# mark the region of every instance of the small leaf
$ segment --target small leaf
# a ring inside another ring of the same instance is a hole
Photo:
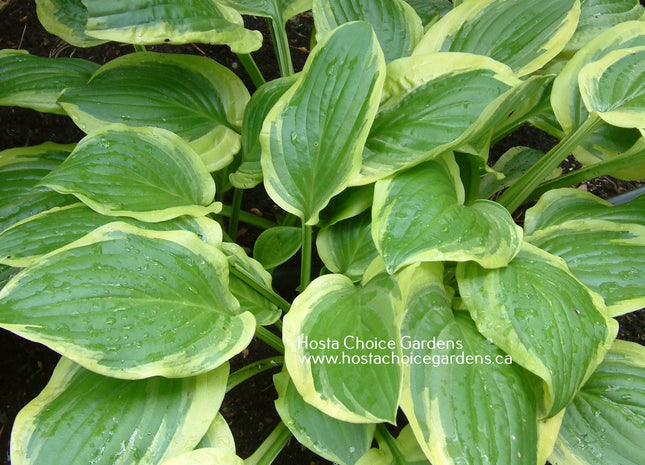
[[[370,0],[358,2],[351,0],[314,0],[312,9],[315,22],[317,40],[342,24],[354,21],[364,21],[370,24],[374,29],[387,62],[406,56],[411,55],[412,51],[423,35],[423,29],[421,20],[412,7],[403,0]]]
[[[184,215],[202,216],[219,210],[220,206],[212,203],[215,192],[215,184],[198,155],[179,137],[169,131],[158,128],[130,128],[121,124],[113,124],[93,133],[81,140],[67,160],[43,179],[40,183],[61,193],[73,194],[91,208],[100,213],[111,216],[126,216],[146,221],[162,221]]]
[[[536,403],[529,379],[519,366],[513,364],[510,357],[478,333],[472,320],[462,312],[453,313],[443,283],[443,267],[439,264],[422,264],[402,273],[401,282],[408,285],[405,314],[401,328],[401,345],[404,353],[417,362],[406,364],[408,383],[404,384],[401,406],[429,461],[436,464],[463,463],[482,465],[492,463],[522,465],[534,465],[537,461],[536,454],[537,430]]]
[[[309,57],[301,74],[294,85],[281,97],[266,118],[260,136],[262,151],[261,161],[265,179],[265,188],[272,199],[285,210],[298,216],[307,224],[317,224],[319,213],[333,196],[344,190],[360,168],[361,151],[377,108],[385,73],[384,59],[376,38],[370,26],[361,21],[340,26],[319,43]]]
[[[188,55],[143,52],[126,55],[111,61],[99,69],[87,84],[65,91],[58,102],[84,132],[93,132],[110,123],[123,123],[129,126],[155,126],[172,131],[187,141],[201,156],[209,171],[215,171],[229,164],[240,147],[240,135],[236,132],[241,126],[244,109],[249,99],[249,93],[239,78],[230,70],[208,58]]]
[[[506,266],[519,250],[522,232],[505,209],[497,203],[485,200],[478,200],[467,206],[463,205],[464,199],[463,187],[459,178],[459,168],[451,155],[429,161],[376,183],[372,216],[372,233],[376,246],[387,265],[389,272],[393,273],[409,264],[422,261],[474,261],[487,268]]]
[[[517,76],[524,76],[537,70],[547,63],[561,51],[574,33],[580,13],[580,0],[548,0],[528,2],[524,0],[482,0],[475,2],[466,2],[456,7],[426,31],[424,37],[414,51],[414,55],[438,52],[465,52],[480,55],[488,56],[511,67]]]
[[[150,45],[164,43],[183,44],[195,42],[200,43],[229,45],[233,53],[249,53],[260,48],[262,41],[261,32],[244,29],[243,19],[235,10],[210,0],[185,0],[181,2],[165,0],[154,2],[146,0],[115,0],[107,2],[103,0],[82,0],[88,12],[86,34],[99,39],[135,44]]]
[[[592,465],[618,464],[625,465],[641,465],[643,457],[643,444],[645,440],[645,362],[645,348],[638,344],[617,340],[602,363],[567,408],[555,449],[549,460],[554,465],[567,465],[577,463]]]
[[[99,465],[111,465],[117,463],[141,464],[158,463],[166,458],[192,450],[197,444],[215,417],[224,396],[229,368],[228,364],[202,375],[177,379],[169,379],[158,377],[135,381],[115,379],[95,374],[62,357],[45,389],[18,414],[12,434],[11,447],[12,463],[44,465],[66,463],[91,463]]]
[[[288,260],[298,252],[302,245],[302,237],[301,228],[285,226],[278,226],[263,231],[257,239],[254,245],[253,254],[256,260],[260,262],[265,269],[270,270],[280,265]]]
[[[395,443],[402,457],[407,465],[431,465],[418,443],[409,425],[406,425],[401,431],[395,441]],[[398,465],[400,459],[392,455],[388,449],[370,449],[355,465]]]
[[[99,45],[107,41],[97,39],[84,34],[87,21],[87,9],[81,0],[36,0],[38,20],[48,32],[59,37],[68,43],[76,47],[89,47]]]
[[[274,376],[274,383],[279,396],[275,402],[276,408],[282,420],[299,442],[317,454],[332,462],[344,465],[354,465],[359,458],[368,450],[373,439],[375,425],[348,423],[335,419],[306,403],[297,391],[286,370]]]
[[[382,362],[391,359],[393,353],[397,354],[396,342],[398,337],[395,321],[399,306],[400,296],[396,282],[387,273],[380,273],[361,285],[355,287],[350,279],[342,275],[325,275],[314,280],[294,301],[290,310],[284,317],[283,336],[286,366],[297,390],[305,401],[330,416],[340,420],[356,423],[394,422],[398,405],[401,380],[401,367],[396,364]],[[357,345],[357,339],[364,341],[390,341],[390,347],[376,348],[372,350]]]
[[[342,220],[351,218],[360,214],[371,207],[373,199],[374,185],[370,184],[364,186],[350,187],[332,198],[327,206],[320,214],[320,220],[319,227],[325,227],[330,226]]]
[[[588,111],[597,113],[606,122],[615,126],[627,128],[645,128],[645,83],[645,69],[643,65],[645,58],[645,46],[630,49],[618,50],[609,53],[598,61],[588,64],[581,69],[578,77],[581,96]]]
[[[488,271],[471,262],[457,265],[457,274],[460,293],[479,331],[512,357],[514,362],[544,379],[546,390],[542,415],[547,418],[553,416],[568,404],[601,361],[616,335],[618,323],[604,314],[606,310],[601,297],[590,291],[571,274],[562,260],[525,242],[520,252],[507,267]]]
[[[317,250],[326,268],[335,273],[344,274],[354,281],[360,280],[370,263],[377,257],[378,253],[371,236],[371,216],[368,211],[362,214],[339,222],[331,226],[321,229],[316,239]]]
[[[193,233],[185,231],[147,231],[122,223],[111,223],[56,251],[43,257],[14,277],[0,293],[0,326],[33,341],[41,342],[87,368],[104,375],[127,379],[138,379],[152,376],[181,377],[207,372],[220,365],[247,346],[253,335],[255,320],[250,313],[240,313],[238,303],[228,289],[228,263],[226,257],[214,246],[206,244]]]
[[[7,106],[19,106],[42,112],[61,114],[66,113],[56,101],[63,89],[84,86],[99,66],[92,62],[84,60],[71,58],[44,58],[32,55],[22,50],[0,50],[0,105]]]

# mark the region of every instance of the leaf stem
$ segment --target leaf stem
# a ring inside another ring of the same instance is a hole
[[[234,191],[231,208],[232,210],[231,215],[229,220],[228,235],[235,241],[237,237],[238,231],[239,219],[244,190],[243,189],[235,188]]]
[[[227,381],[226,392],[228,392],[240,384],[254,376],[263,372],[282,365],[284,364],[284,356],[276,356],[263,359],[250,364],[234,372],[229,376]]]
[[[291,437],[291,433],[290,432],[283,422],[280,422],[273,431],[260,446],[251,456],[244,460],[244,465],[270,465],[285,446]]]
[[[133,45],[135,52],[143,52],[147,51],[145,45],[137,44],[133,44]]]
[[[230,272],[237,277],[247,285],[278,307],[284,312],[288,312],[290,308],[290,303],[273,291],[259,283],[243,270],[239,268],[233,263],[230,267]]]
[[[278,61],[280,72],[282,77],[292,76],[294,72],[288,39],[284,24],[279,19],[271,18],[269,20],[269,27],[275,51]]]
[[[271,221],[251,213],[241,210],[238,213],[239,221],[243,222],[261,229],[269,229],[273,227],[277,226],[277,224]],[[232,217],[233,213],[233,208],[227,205],[223,205],[220,214],[226,217]]]
[[[255,332],[255,336],[274,349],[280,353],[284,355],[284,345],[281,339],[269,330],[262,326],[257,326]]]
[[[381,449],[387,449],[391,454],[394,460],[394,465],[408,465],[408,463],[404,457],[395,440],[387,429],[385,424],[381,423],[377,424],[375,432],[375,437]]]
[[[578,129],[568,136],[565,136],[558,144],[527,171],[516,183],[503,193],[497,202],[505,207],[511,212],[515,211],[532,193],[543,179],[561,163],[571,152],[576,147],[604,123],[596,114],[591,113],[587,119]]]
[[[253,58],[250,54],[236,54],[238,58],[242,64],[254,85],[257,89],[267,82],[266,81],[258,68],[257,64]]]
[[[311,281],[311,271],[312,249],[312,228],[310,225],[306,225],[303,219],[302,226],[302,239],[301,262],[301,271],[300,284],[299,288],[300,292],[304,291]]]

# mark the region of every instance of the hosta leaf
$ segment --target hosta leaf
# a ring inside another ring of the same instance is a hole
[[[488,58],[467,54],[443,53],[402,58],[388,65],[383,98],[362,155],[363,161],[360,174],[351,184],[365,184],[384,177],[406,167],[436,156],[460,145],[467,139],[471,129],[480,118],[486,118],[485,109],[501,95],[519,82],[512,76],[509,68]]]
[[[155,44],[164,43],[183,44],[192,42],[229,45],[234,53],[249,53],[260,48],[262,41],[261,32],[244,29],[243,19],[235,10],[210,0],[185,0],[181,2],[169,0],[82,0],[88,12],[86,33],[95,38],[135,44]]]
[[[286,226],[278,226],[266,230],[262,232],[255,242],[253,252],[254,258],[262,264],[265,269],[270,270],[287,261],[300,250],[302,243],[302,235],[301,228]]]
[[[12,464],[21,465],[31,464],[90,463],[99,465],[126,464],[147,464],[158,463],[168,457],[192,450],[206,431],[216,414],[224,396],[229,368],[228,364],[202,375],[178,379],[155,378],[133,381],[110,378],[93,373],[64,358],[59,362],[46,388],[18,414],[12,434],[11,451]]]
[[[574,33],[580,13],[580,0],[549,0],[528,2],[524,0],[482,0],[480,1],[467,1],[455,8],[427,30],[423,38],[414,51],[415,55],[437,52],[465,52],[488,56],[511,67],[518,76],[523,76],[539,69],[559,53]]]
[[[473,263],[458,264],[457,278],[461,295],[480,332],[513,357],[513,361],[542,378],[546,385],[543,413],[546,417],[553,416],[568,404],[601,361],[616,335],[617,323],[605,315],[605,307],[601,297],[590,291],[571,274],[562,260],[525,242],[520,252],[507,267],[488,271]]]
[[[26,266],[41,256],[53,251],[70,243],[99,227],[114,221],[123,221],[141,228],[155,230],[187,230],[199,235],[205,242],[218,245],[222,239],[221,228],[217,222],[208,218],[181,217],[167,221],[155,223],[147,223],[124,217],[116,218],[99,214],[82,204],[77,203],[69,206],[54,208],[27,218],[0,233],[0,263],[21,267]]]
[[[431,462],[438,465],[460,463],[476,464],[505,463],[534,465],[536,461],[537,423],[535,398],[527,377],[520,367],[512,364],[511,358],[477,332],[472,320],[461,311],[453,315],[449,298],[444,288],[442,266],[438,264],[422,264],[412,271],[404,272],[408,286],[405,315],[401,326],[401,345],[404,353],[420,361],[406,365],[408,383],[404,384],[401,405],[422,448]],[[434,341],[434,347],[421,348],[413,347],[420,342]]]
[[[355,343],[358,339],[365,341],[369,340],[390,341],[395,345],[398,338],[395,320],[399,308],[400,296],[396,282],[387,273],[380,273],[361,285],[355,286],[350,279],[342,275],[325,275],[314,280],[294,301],[290,310],[284,317],[283,336],[286,366],[297,390],[305,401],[327,414],[340,420],[359,423],[394,422],[399,399],[401,376],[401,367],[392,362],[392,354],[398,354],[395,346],[372,349],[361,348]]]
[[[316,239],[317,250],[326,268],[335,273],[344,274],[354,281],[360,280],[368,266],[378,254],[371,236],[371,216],[369,212],[365,212],[360,215],[337,223],[321,230]]]
[[[91,208],[100,213],[111,216],[127,216],[146,221],[161,221],[184,215],[202,216],[220,209],[220,204],[212,203],[215,192],[215,184],[198,155],[179,137],[169,131],[158,128],[133,128],[114,123],[83,138],[68,158],[60,166],[43,178],[40,184],[51,188],[60,193],[73,194]]]
[[[210,171],[215,171],[229,164],[240,147],[240,135],[236,132],[241,126],[244,109],[249,99],[249,94],[244,85],[230,70],[208,58],[188,55],[141,52],[127,55],[116,59],[100,68],[86,85],[70,89],[63,93],[58,102],[84,132],[92,132],[110,123],[122,123],[132,126],[152,126],[170,130],[185,139],[200,155]]]
[[[218,413],[206,432],[204,436],[200,441],[196,448],[214,448],[223,449],[234,454],[235,454],[236,449],[233,435],[226,421],[222,415]]]
[[[231,274],[230,279],[229,289],[239,302],[241,310],[251,312],[255,317],[258,325],[269,325],[275,322],[281,315],[281,310],[264,297],[259,294],[236,276]],[[243,248],[236,244],[225,242],[222,245],[223,252],[227,255],[234,266],[242,270],[256,282],[268,289],[272,289],[272,280],[271,276],[262,266],[259,262],[247,256]]]
[[[0,264],[0,291],[18,271],[18,269],[14,268],[4,265]]]
[[[603,362],[567,408],[554,453],[548,458],[553,465],[604,465],[609,463],[625,465],[639,465],[643,458],[643,444],[645,437],[645,348],[637,344],[624,341],[616,341]]]
[[[434,23],[447,13],[452,10],[453,6],[450,0],[405,0],[409,5],[413,7],[419,17],[421,18],[424,28],[426,28]]]
[[[34,187],[27,192],[15,197],[10,201],[0,205],[0,231],[3,231],[21,220],[52,208],[70,205],[78,201],[73,195],[62,195],[52,190],[45,187]]]
[[[628,128],[641,128],[645,127],[645,73],[645,46],[611,52],[596,62],[590,63],[581,69],[578,77],[581,96],[588,111],[597,113],[603,120],[611,125]]]
[[[278,101],[266,118],[260,136],[262,151],[261,161],[267,191],[273,200],[284,209],[300,217],[306,224],[317,224],[319,213],[334,195],[342,191],[360,168],[361,151],[378,105],[385,73],[384,59],[373,30],[367,23],[355,22],[340,26],[319,43],[309,57],[301,74],[296,82]]]
[[[276,79],[263,85],[254,93],[249,102],[244,113],[242,128],[242,161],[236,172],[230,175],[230,180],[234,187],[245,189],[252,188],[262,182],[261,149],[259,137],[264,120],[271,109],[282,95],[292,86],[298,76],[294,75],[287,77]]]
[[[160,465],[243,465],[244,461],[233,453],[219,448],[204,448],[185,453],[162,462]]]
[[[338,222],[358,215],[371,207],[373,199],[374,185],[370,184],[364,186],[350,187],[331,199],[328,205],[320,214],[320,221],[319,226],[323,227],[330,226]]]
[[[347,0],[313,0],[313,13],[315,21],[317,38],[319,39],[339,25],[353,21],[364,21],[370,24],[374,29],[384,53],[386,61],[391,61],[398,58],[411,55],[412,51],[423,35],[423,28],[421,20],[412,7],[403,0],[369,0],[365,1]]]
[[[431,465],[418,443],[409,425],[406,425],[401,431],[395,442],[399,452],[407,465]],[[392,455],[388,449],[370,449],[355,465],[397,465],[399,458]]]
[[[48,32],[59,37],[69,44],[78,47],[89,47],[102,44],[106,40],[100,40],[89,36],[85,33],[85,29],[87,21],[87,10],[81,0],[36,0],[38,20]]]
[[[279,396],[275,402],[276,408],[282,420],[299,442],[314,452],[330,461],[343,465],[354,465],[359,458],[369,450],[373,437],[375,425],[366,424],[356,424],[344,422],[331,417],[305,402],[296,389],[287,372],[284,371],[274,376],[274,383]]]
[[[586,219],[603,220],[621,224],[637,224],[645,227],[645,196],[640,196],[633,200],[624,204],[615,206],[608,202],[588,192],[577,189],[562,188],[550,190],[543,195],[534,207],[527,210],[524,227],[526,234],[533,234],[538,230],[564,224],[569,221]]]
[[[519,249],[522,236],[521,228],[514,224],[512,217],[500,204],[486,200],[478,200],[467,206],[463,205],[464,193],[454,156],[450,155],[429,161],[376,183],[374,198],[372,233],[376,246],[387,265],[389,272],[394,272],[409,264],[422,261],[466,261],[473,260],[488,268],[504,266],[513,258]]]
[[[577,27],[573,36],[562,50],[567,53],[572,53],[576,51],[603,32],[613,26],[633,20],[638,20],[642,18],[645,13],[645,9],[641,5],[638,0],[581,0],[581,12]]]
[[[14,277],[0,293],[0,326],[31,340],[43,343],[92,371],[114,377],[136,379],[159,375],[170,377],[183,377],[211,370],[242,350],[251,340],[255,325],[254,317],[249,313],[239,314],[239,305],[228,289],[228,261],[216,247],[203,243],[195,233],[184,231],[161,232],[144,230],[122,223],[111,223],[56,251],[43,257]]]
[[[290,18],[311,9],[312,4],[312,0],[219,0],[219,3],[230,6],[237,10],[241,14],[272,18],[279,23],[285,23]]]
[[[83,86],[100,66],[92,62],[84,60],[71,58],[45,58],[32,55],[22,50],[0,50],[0,105],[7,106],[18,106],[32,109],[43,112],[65,114],[64,110],[57,103],[57,99],[64,88]]]

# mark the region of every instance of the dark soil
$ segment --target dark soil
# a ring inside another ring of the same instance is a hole
[[[8,447],[11,429],[16,413],[27,403],[38,394],[47,382],[59,356],[44,346],[27,341],[5,330],[0,330],[0,465],[9,464]],[[85,58],[101,64],[132,51],[131,47],[111,43],[88,49],[80,49],[69,46],[45,31],[37,20],[34,2],[23,0],[0,0],[0,48],[24,49],[38,56],[59,56]],[[227,394],[222,410],[235,436],[238,453],[241,457],[248,457],[270,433],[279,421],[273,405],[276,396],[271,371],[243,383]],[[0,107],[0,150],[52,141],[60,143],[76,143],[84,135],[67,117],[45,114],[14,107]],[[155,51],[200,54],[213,58],[235,71],[252,91],[253,86],[235,55],[226,47],[199,44],[174,47],[164,46],[149,48]],[[308,53],[308,42],[312,25],[310,17],[305,15],[289,22],[289,35],[292,40],[292,56],[297,70],[301,68]],[[254,57],[265,77],[271,80],[279,75],[265,22],[261,19],[247,18],[247,27],[262,30],[265,35],[265,45]],[[502,152],[505,146],[524,145],[547,151],[555,142],[551,137],[530,127],[526,127],[498,145],[497,150]],[[313,465],[329,463],[309,451],[293,439],[274,463],[278,465],[295,464]],[[620,318],[621,328],[619,337],[645,344],[645,310]],[[587,184],[589,191],[606,198],[632,189],[634,185],[605,177]],[[254,208],[270,218],[280,213],[260,187],[245,196],[244,209],[249,210]],[[254,340],[247,350],[231,362],[232,371],[248,363],[276,354],[263,343]],[[258,232],[248,228],[241,230],[241,241],[251,244]]]

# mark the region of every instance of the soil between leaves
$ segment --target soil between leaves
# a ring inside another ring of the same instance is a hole
[[[11,427],[18,411],[39,393],[47,382],[59,356],[44,346],[27,341],[4,330],[0,330],[0,465],[9,464],[8,450]],[[34,2],[21,0],[0,0],[0,48],[22,48],[37,56],[71,56],[88,59],[102,64],[131,51],[131,47],[112,43],[88,49],[78,49],[67,45],[44,30],[37,19]],[[226,397],[221,410],[235,436],[238,455],[247,458],[270,433],[279,421],[273,402],[277,395],[273,386],[272,375],[276,370],[255,377],[232,390]],[[0,107],[0,150],[52,141],[60,143],[71,143],[82,139],[83,133],[65,116],[44,114],[15,107]],[[235,56],[226,47],[199,45],[149,47],[153,51],[204,54],[233,69],[251,89],[252,84]],[[301,69],[307,56],[308,42],[312,25],[309,17],[291,20],[288,24],[295,69]],[[556,142],[542,132],[526,126],[497,145],[494,151],[500,154],[514,145],[524,145],[546,151]],[[248,18],[248,28],[264,30],[266,43],[261,50],[253,54],[266,78],[271,80],[279,75],[264,20]],[[319,465],[330,463],[308,451],[293,438],[274,463],[278,465],[296,464]],[[645,344],[645,309],[620,318],[620,338]],[[604,199],[632,189],[638,184],[619,182],[607,176],[585,184],[586,188]],[[233,370],[249,363],[275,354],[273,350],[255,339],[247,349],[230,363]],[[280,213],[260,188],[245,194],[243,209],[256,208],[270,218]],[[240,242],[250,246],[259,232],[241,225]]]

